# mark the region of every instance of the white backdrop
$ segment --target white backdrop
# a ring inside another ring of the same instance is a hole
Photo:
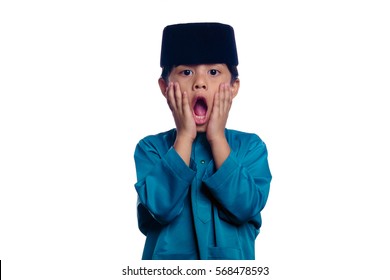
[[[0,255],[3,279],[123,279],[121,268],[139,265],[145,237],[137,230],[136,214],[135,171],[133,156],[135,146],[142,137],[172,128],[174,124],[169,110],[157,84],[162,30],[168,24],[199,21],[216,21],[230,24],[235,28],[240,64],[241,87],[233,105],[227,127],[257,133],[267,144],[273,178],[269,200],[263,212],[263,227],[256,244],[257,265],[271,267],[270,279],[349,279],[353,278],[388,279],[389,243],[389,150],[390,38],[390,10],[385,1],[257,1],[256,5],[241,1],[87,1],[0,1]]]

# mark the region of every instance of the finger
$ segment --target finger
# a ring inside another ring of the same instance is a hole
[[[168,85],[167,90],[167,101],[169,106],[172,111],[176,110],[176,103],[174,95],[173,83],[171,81]]]
[[[220,85],[219,100],[219,111],[220,115],[223,115],[225,113],[227,105],[228,94],[227,93],[227,87],[224,83]]]
[[[224,84],[223,87],[223,103],[222,108],[223,112],[228,112],[230,109],[232,101],[232,89],[229,84]]]
[[[174,84],[174,95],[176,107],[178,111],[182,113],[183,111],[182,99],[182,95],[179,84],[176,81]]]
[[[220,94],[221,90],[215,94],[214,98],[214,102],[213,107],[212,114],[217,115],[219,115],[220,111]]]
[[[182,104],[184,112],[190,112],[190,108],[188,95],[186,91],[185,90],[182,94]]]

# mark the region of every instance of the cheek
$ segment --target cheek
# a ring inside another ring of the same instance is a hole
[[[176,80],[179,84],[180,86],[184,88],[188,88],[191,84],[191,82],[187,79],[176,79]]]
[[[192,90],[192,88],[190,84],[181,82],[179,80],[178,84],[179,82],[180,89],[183,93],[185,91],[189,94],[191,94]]]

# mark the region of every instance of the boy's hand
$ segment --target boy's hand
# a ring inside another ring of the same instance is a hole
[[[214,141],[219,141],[225,138],[224,130],[227,122],[228,116],[232,103],[233,95],[231,85],[227,83],[225,84],[221,84],[219,88],[219,92],[216,93],[214,97],[214,101],[212,110],[206,133],[207,138],[210,143]]]
[[[168,105],[172,112],[176,126],[177,132],[177,139],[188,141],[192,142],[196,137],[197,131],[195,122],[193,118],[192,112],[190,108],[188,96],[186,92],[181,92],[179,84],[170,82],[168,85],[166,94],[167,100]]]

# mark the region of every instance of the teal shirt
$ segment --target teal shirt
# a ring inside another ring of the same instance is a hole
[[[266,145],[257,135],[226,129],[225,134],[231,149],[229,156],[218,170],[216,170],[209,144],[204,133],[199,133],[193,143],[190,166],[186,165],[173,147],[176,135],[176,129],[146,137],[139,142],[134,153],[137,176],[136,190],[138,194],[137,212],[139,229],[146,236],[146,240],[142,259],[179,260],[196,259],[237,259],[250,260],[255,259],[255,240],[259,232],[262,222],[260,213],[267,201],[272,176],[269,169]]]

